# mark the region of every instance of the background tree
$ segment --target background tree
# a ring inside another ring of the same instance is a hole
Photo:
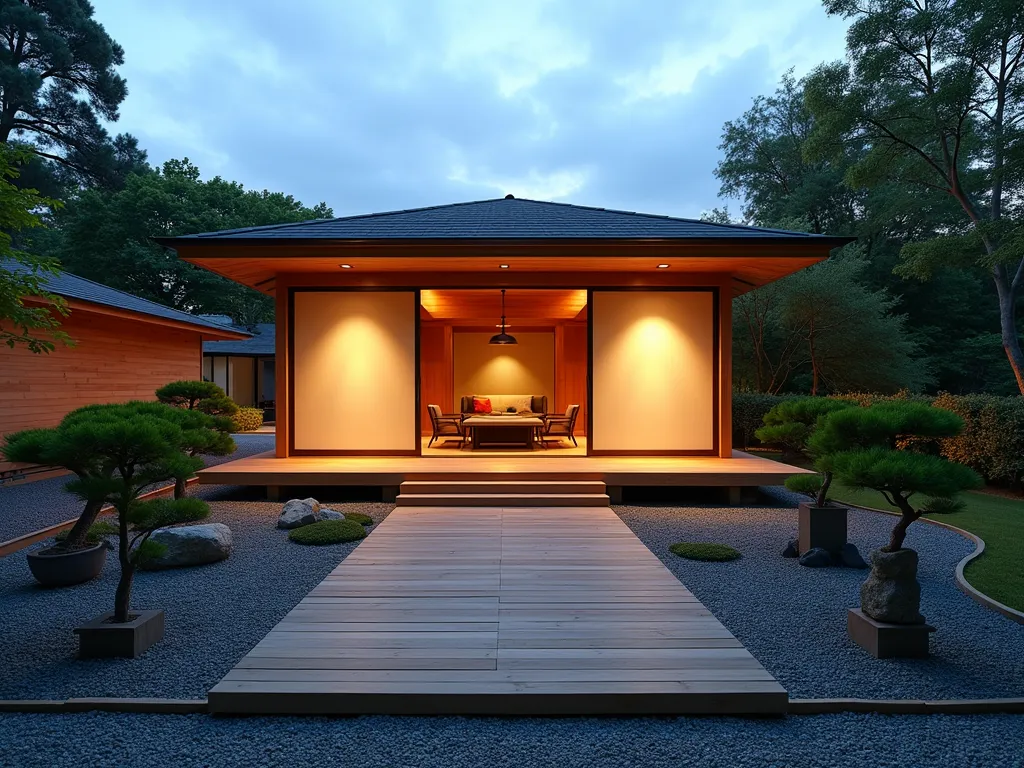
[[[1024,394],[1024,359],[1016,317],[1017,304],[1024,277],[1024,225],[1021,220],[1024,179],[1024,4],[1007,0],[825,0],[827,12],[853,20],[847,36],[848,63],[823,64],[806,81],[806,99],[816,124],[806,147],[808,158],[847,156],[852,148],[862,151],[846,174],[848,185],[857,188],[895,182],[917,188],[925,205],[939,205],[938,199],[954,203],[961,216],[935,237],[903,247],[899,272],[926,279],[943,267],[981,266],[990,272],[998,303],[1000,339],[1020,390]]]
[[[859,258],[848,256],[833,258],[740,297],[734,302],[735,376],[738,385],[764,392],[803,391],[813,395],[827,392],[919,390],[931,382],[926,366],[922,363],[919,348],[906,329],[905,317],[893,314],[895,303],[884,290],[871,290],[860,282],[866,264]]]
[[[286,194],[245,190],[242,185],[217,177],[203,182],[198,168],[187,159],[167,161],[159,171],[129,174],[121,190],[85,189],[75,194],[53,218],[53,232],[47,248],[70,272],[188,312],[228,314],[239,323],[274,322],[272,298],[179,260],[173,253],[151,241],[153,237],[182,235],[205,231],[294,222],[333,216],[324,202],[310,209]]]
[[[716,169],[723,195],[743,200],[742,223],[858,237],[855,251],[865,262],[857,277],[857,284],[873,291],[884,290],[893,303],[891,315],[905,315],[905,334],[918,345],[917,358],[923,369],[931,371],[933,382],[929,389],[959,393],[982,391],[1006,393],[1019,391],[1010,370],[993,362],[1005,358],[998,335],[998,311],[991,282],[982,267],[936,273],[929,281],[910,280],[894,273],[903,245],[945,233],[962,214],[954,200],[933,191],[923,194],[911,184],[888,180],[869,187],[853,187],[845,182],[849,170],[865,153],[865,147],[844,144],[825,156],[808,158],[806,149],[818,123],[805,104],[804,83],[786,75],[773,95],[756,99],[750,110],[724,126],[721,148],[725,156]],[[744,296],[740,326],[752,324],[763,331],[767,344],[776,333],[769,310],[779,290],[772,284]],[[747,385],[767,392],[794,387],[787,379],[791,366],[785,346],[778,354],[779,370],[768,365],[762,372],[764,383]],[[736,336],[737,367],[745,367],[742,361],[757,359],[748,334]],[[705,219],[729,223],[728,209],[720,208],[703,215]]]
[[[127,86],[114,69],[123,63],[123,50],[93,17],[93,5],[86,0],[5,0],[0,7],[0,142],[25,141],[40,157],[52,160],[78,178],[113,186],[122,172],[140,159],[134,138],[123,135],[112,141],[101,121],[112,122],[118,120],[118,107],[127,95]]]
[[[54,259],[36,257],[14,247],[14,237],[26,229],[41,226],[41,220],[34,210],[40,206],[54,203],[37,195],[36,190],[17,187],[13,182],[19,175],[19,163],[26,159],[26,152],[19,148],[0,145],[0,341],[11,347],[22,345],[35,353],[52,351],[57,343],[70,344],[70,337],[59,329],[60,317],[67,314],[66,301],[45,289],[45,276],[58,272]],[[41,302],[41,306],[26,305],[26,301]]]

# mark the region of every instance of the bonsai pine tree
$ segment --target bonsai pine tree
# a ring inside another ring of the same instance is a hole
[[[783,458],[794,459],[808,455],[807,442],[823,418],[835,411],[851,407],[852,402],[820,397],[803,397],[782,401],[769,410],[763,417],[764,425],[755,431],[755,435],[761,443],[781,446],[783,450]]]
[[[163,403],[188,410],[197,410],[212,416],[231,416],[238,411],[238,406],[219,386],[211,382],[192,380],[184,380],[169,383],[160,388],[156,392],[157,399]]]
[[[190,437],[189,455],[194,456],[204,455],[223,456],[233,453],[236,446],[230,435],[234,428],[232,417],[239,411],[239,407],[224,392],[219,386],[211,382],[184,380],[170,383],[157,390],[156,395],[160,402],[172,406],[180,413],[178,424]],[[174,497],[180,500],[184,495],[189,474],[175,479]]]
[[[57,427],[25,430],[7,435],[1,452],[8,461],[29,463],[63,468],[73,473],[79,481],[89,483],[90,487],[100,480],[109,479],[118,468],[106,457],[95,451],[93,436],[98,424],[115,419],[116,406],[91,405],[68,412]],[[56,551],[74,551],[86,545],[88,534],[105,502],[104,493],[98,493],[92,496],[80,494],[86,504],[78,519],[67,535],[54,546]]]
[[[139,408],[139,402],[123,405],[100,406],[79,420],[77,427],[81,435],[89,435],[95,460],[104,466],[114,468],[109,474],[85,475],[68,483],[68,489],[87,501],[94,500],[111,503],[117,515],[118,551],[121,574],[115,597],[113,621],[122,623],[130,620],[130,596],[135,572],[142,561],[155,553],[159,546],[148,538],[156,528],[202,519],[210,513],[205,502],[196,498],[167,499],[139,502],[138,495],[147,486],[195,471],[203,462],[187,453],[188,439],[173,417],[161,417],[157,409],[171,410],[169,406],[155,404],[146,409]]]
[[[963,430],[963,420],[953,412],[919,403],[901,402],[884,402],[865,408],[848,409],[830,416],[819,433],[811,441],[812,448],[822,451],[825,464],[840,482],[851,487],[875,490],[900,511],[901,516],[884,551],[893,552],[902,549],[908,527],[926,512],[933,510],[949,511],[958,505],[957,493],[982,486],[981,476],[969,468],[934,455],[910,449],[900,450],[900,445],[921,440],[954,437]],[[922,499],[922,503],[912,502],[914,495]]]
[[[234,452],[236,445],[230,434],[232,427],[232,420],[230,416],[218,415],[214,416],[197,409],[172,407],[159,403],[137,401],[126,404],[140,414],[169,421],[181,430],[184,442],[183,448],[188,455],[194,457],[202,455],[225,456]],[[174,499],[184,498],[188,478],[192,476],[193,470],[181,464],[182,474],[175,475]]]

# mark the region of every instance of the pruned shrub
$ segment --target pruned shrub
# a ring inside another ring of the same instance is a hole
[[[951,411],[964,420],[965,428],[961,434],[939,441],[939,451],[943,457],[970,467],[991,482],[1019,485],[1024,479],[1024,398],[1018,396],[1004,397],[985,395],[969,395],[957,396],[944,393],[935,398],[934,406]]]
[[[293,529],[289,534],[289,539],[296,543],[308,545],[327,545],[355,541],[363,538],[367,535],[363,525],[353,520],[345,519],[343,520],[324,520]]]
[[[734,560],[742,556],[739,551],[727,545],[702,542],[678,542],[669,547],[671,552],[681,557],[694,560],[716,562],[722,562]]]
[[[264,413],[263,409],[251,407],[240,407],[236,413],[232,416],[232,420],[234,431],[239,432],[249,432],[257,430],[262,426],[263,422]]]
[[[370,526],[374,525],[373,519],[368,515],[356,512],[345,512],[344,515],[346,520],[351,520],[365,526]]]

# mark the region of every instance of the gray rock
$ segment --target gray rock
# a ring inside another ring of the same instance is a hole
[[[874,551],[870,554],[871,571],[866,581],[862,584],[860,592],[861,610],[870,617],[882,622],[912,625],[925,623],[925,619],[920,612],[920,585],[917,580],[918,556],[915,550],[903,549],[894,552]]]
[[[852,568],[863,569],[869,568],[867,564],[860,554],[856,546],[851,543],[847,542],[834,554],[841,565]]]
[[[796,558],[800,556],[799,549],[799,539],[794,539],[789,541],[782,553],[783,558]]]
[[[814,568],[835,565],[832,556],[825,550],[821,548],[813,548],[800,556],[798,561],[801,565]]]
[[[292,499],[284,504],[277,525],[281,529],[293,529],[316,522],[321,508],[319,502],[312,497],[304,499]]]
[[[150,570],[201,565],[221,561],[230,556],[232,549],[232,535],[229,526],[219,523],[157,529],[149,538],[165,547],[162,554],[145,562],[144,567]]]
[[[344,514],[332,509],[326,508],[321,508],[318,515],[320,520],[344,520],[345,518]]]

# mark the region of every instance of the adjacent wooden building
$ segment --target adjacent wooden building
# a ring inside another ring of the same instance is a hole
[[[46,289],[66,299],[71,314],[61,320],[61,327],[76,342],[72,348],[60,345],[50,354],[34,354],[22,347],[11,348],[0,344],[0,435],[29,428],[53,426],[69,411],[88,404],[154,399],[154,390],[170,381],[201,378],[203,340],[248,339],[247,334],[70,274],[64,273],[46,278]],[[46,468],[30,467],[0,461],[0,483],[38,476]],[[5,264],[5,268],[17,268],[12,264]]]

